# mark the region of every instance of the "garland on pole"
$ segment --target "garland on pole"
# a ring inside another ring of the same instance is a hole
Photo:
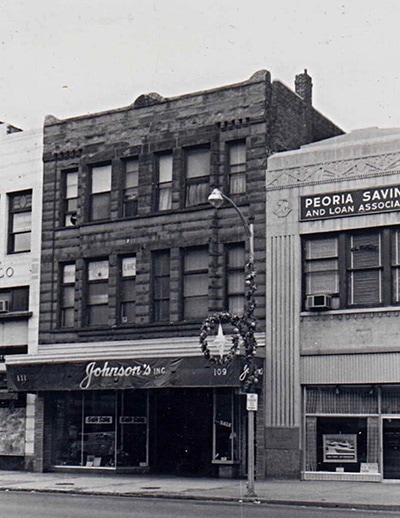
[[[258,383],[256,363],[253,360],[256,354],[257,343],[255,337],[256,321],[254,314],[256,303],[254,295],[257,288],[255,281],[256,273],[253,262],[246,263],[246,274],[245,278],[246,292],[246,306],[243,316],[235,315],[228,312],[218,312],[206,318],[201,327],[200,332],[200,343],[203,354],[206,359],[217,364],[227,364],[231,362],[235,355],[239,354],[240,342],[242,340],[248,373],[243,384],[243,391],[250,392],[254,385]],[[209,333],[215,329],[215,327],[228,323],[233,325],[233,331],[231,339],[232,344],[227,354],[216,355],[211,353],[208,343],[208,339]]]

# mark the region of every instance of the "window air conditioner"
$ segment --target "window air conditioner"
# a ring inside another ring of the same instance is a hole
[[[306,310],[328,310],[332,308],[332,300],[331,296],[324,294],[318,295],[308,295],[306,298]]]
[[[8,300],[0,299],[0,313],[4,313],[9,311],[9,302]]]

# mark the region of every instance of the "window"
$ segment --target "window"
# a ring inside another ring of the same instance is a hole
[[[226,272],[227,286],[226,284],[227,307],[229,312],[235,314],[243,314],[245,301],[245,280],[244,269],[246,260],[245,259],[245,250],[243,244],[235,244],[233,245],[229,245],[226,250]]]
[[[167,251],[159,251],[153,253],[153,320],[156,322],[164,322],[170,320],[170,253],[168,249]]]
[[[29,286],[21,286],[7,289],[0,290],[0,313],[10,312],[29,311]]]
[[[87,325],[99,325],[108,323],[108,289],[109,267],[107,259],[88,262],[87,277],[88,290],[87,293]]]
[[[188,207],[195,206],[200,204],[207,203],[209,192],[210,152],[208,148],[198,148],[194,149],[186,150],[186,191],[185,206]]]
[[[183,316],[184,320],[202,320],[208,315],[208,273],[209,255],[207,246],[199,248],[186,249],[184,253],[183,264]]]
[[[61,279],[60,302],[60,327],[67,328],[74,327],[75,280],[75,263],[63,265],[61,269]]]
[[[9,232],[8,253],[29,252],[31,245],[32,203],[32,190],[9,194]]]
[[[166,210],[170,210],[172,206],[172,181],[173,161],[173,157],[171,153],[158,156],[158,173],[157,196],[157,210],[160,211]]]
[[[229,166],[229,190],[230,194],[238,194],[246,192],[246,147],[244,141],[241,141],[228,144]]]
[[[64,173],[64,191],[65,195],[64,200],[63,217],[64,219],[63,224],[66,226],[72,226],[76,224],[77,205],[78,199],[78,171],[68,171]]]
[[[103,166],[97,166],[92,168],[91,181],[91,192],[90,215],[90,221],[103,220],[111,218],[110,217],[111,187],[111,165],[105,165]]]
[[[370,307],[395,304],[400,304],[399,269],[400,265],[399,248],[399,230],[383,229],[362,231],[333,234],[304,240],[304,277],[305,295],[327,295],[331,297],[333,309],[352,307]]]
[[[135,159],[130,159],[125,161],[125,176],[124,180],[123,203],[123,217],[127,218],[128,217],[136,216],[138,212],[138,191],[139,169],[139,161],[136,157]]]
[[[134,323],[135,319],[136,291],[136,257],[134,256],[122,258],[121,263],[120,295],[120,317],[121,323]]]

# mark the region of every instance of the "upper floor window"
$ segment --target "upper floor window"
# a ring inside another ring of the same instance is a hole
[[[167,154],[162,154],[158,156],[157,202],[157,207],[156,207],[158,211],[169,210],[172,208],[172,183],[173,161],[173,157],[171,152]]]
[[[92,167],[91,174],[91,189],[90,212],[90,221],[110,219],[111,197],[111,164],[108,165],[105,165]]]
[[[229,312],[235,314],[243,314],[245,301],[245,276],[244,272],[245,264],[245,252],[244,245],[240,243],[227,246],[226,251],[226,287],[227,307]]]
[[[29,310],[29,286],[17,286],[19,287],[14,287],[0,290],[0,313],[10,312],[27,311]]]
[[[326,299],[322,298],[316,299],[311,296],[329,296],[329,301],[326,305],[332,309],[358,307],[370,307],[396,304],[400,303],[398,283],[398,262],[397,246],[399,230],[380,229],[374,230],[341,233],[313,238],[304,239],[304,284],[306,300],[306,308],[311,309],[315,306],[319,306],[318,300],[325,304]]]
[[[229,172],[229,190],[230,194],[238,194],[246,192],[246,146],[244,141],[237,142],[231,143],[228,146]]]
[[[123,195],[123,217],[129,217],[136,216],[138,212],[138,194],[139,172],[139,160],[136,158],[132,159],[129,159],[124,162],[125,166],[124,186]]]
[[[108,291],[109,265],[107,260],[98,260],[94,261],[89,261],[87,269],[87,302],[86,306],[87,322],[88,325],[99,325],[108,323]]]
[[[29,252],[31,247],[32,204],[32,193],[31,189],[26,191],[9,194],[9,226],[8,253]]]
[[[78,171],[66,171],[64,174],[64,193],[63,222],[64,226],[72,226],[76,224],[77,211],[78,193]]]
[[[209,186],[210,164],[210,152],[209,148],[195,148],[186,150],[185,156],[186,174],[186,182],[185,205],[187,207],[195,206],[200,204],[207,203],[210,188]]]
[[[209,254],[208,247],[198,247],[184,250],[183,263],[183,316],[184,320],[202,320],[208,315],[208,280],[209,276],[208,272],[209,258]]]
[[[61,272],[60,303],[60,327],[67,328],[74,327],[75,292],[75,263],[62,265]]]
[[[164,322],[170,320],[170,254],[169,250],[165,250],[161,251],[153,252],[153,320],[156,322]]]
[[[135,255],[130,257],[123,257],[121,260],[120,294],[120,319],[121,323],[134,323],[135,319],[136,295],[136,259]]]

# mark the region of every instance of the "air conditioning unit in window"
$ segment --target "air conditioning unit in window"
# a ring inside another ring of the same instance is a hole
[[[317,295],[308,295],[306,298],[306,310],[328,310],[332,308],[332,300],[331,296],[324,294]]]
[[[9,302],[8,300],[0,299],[0,313],[4,313],[9,311]]]

